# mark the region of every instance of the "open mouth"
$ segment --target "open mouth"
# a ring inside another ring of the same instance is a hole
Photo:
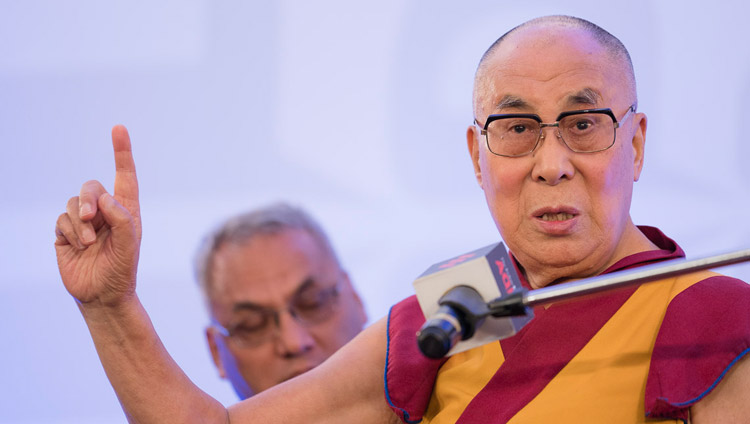
[[[538,218],[544,221],[563,221],[568,220],[574,218],[574,215],[569,213],[563,212],[559,212],[557,213],[544,213],[538,216]]]

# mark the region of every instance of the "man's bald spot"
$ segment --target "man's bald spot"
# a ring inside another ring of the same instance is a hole
[[[610,56],[620,63],[630,92],[634,103],[637,103],[636,85],[634,71],[631,58],[627,50],[620,40],[596,24],[580,18],[563,15],[554,15],[534,19],[521,24],[505,33],[492,44],[483,55],[478,65],[474,80],[473,103],[475,114],[478,109],[479,91],[485,88],[483,84],[489,59],[497,51],[501,44],[514,34],[524,29],[552,27],[580,29],[590,36],[601,45]]]

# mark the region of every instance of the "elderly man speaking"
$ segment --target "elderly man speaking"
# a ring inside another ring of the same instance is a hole
[[[744,356],[750,345],[750,286],[738,280],[706,272],[534,309],[535,318],[514,337],[459,353],[446,360],[431,360],[419,355],[413,335],[425,319],[412,296],[393,307],[388,317],[376,322],[317,368],[228,408],[196,388],[164,350],[134,290],[141,232],[137,179],[127,131],[119,126],[112,130],[117,172],[113,197],[97,182],[86,183],[58,220],[56,248],[61,277],[85,318],[102,363],[130,422],[285,423],[336,422],[515,423],[629,423],[640,422],[745,423],[750,415],[750,362]],[[501,236],[508,246],[527,287],[536,288],[684,256],[679,246],[656,228],[634,226],[629,213],[633,184],[639,177],[643,165],[647,117],[638,111],[634,75],[628,53],[615,37],[588,21],[565,16],[550,16],[526,22],[505,34],[483,56],[475,76],[474,121],[467,130],[467,140],[474,171]]]

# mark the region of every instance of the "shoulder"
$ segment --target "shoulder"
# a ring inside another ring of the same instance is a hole
[[[718,356],[734,359],[750,342],[750,285],[738,279],[714,273],[708,273],[705,277],[687,284],[678,284],[666,309],[654,348],[654,359],[659,360],[664,354],[670,360],[684,356],[694,358],[712,358]]]
[[[415,296],[411,296],[393,306],[389,312],[387,326],[387,342],[384,380],[386,401],[395,414],[405,422],[419,422],[428,404],[438,370],[446,359],[430,359],[421,354],[416,343],[416,332],[426,320]]]
[[[717,274],[711,273],[704,277],[676,284],[661,324],[653,349],[646,393],[646,408],[654,416],[685,416],[688,410],[710,394],[746,354],[750,344],[750,286],[741,280]]]
[[[747,317],[746,312],[750,306],[750,285],[738,279],[714,273],[705,273],[704,277],[695,282],[686,278],[682,284],[676,284],[674,293],[667,309],[665,319],[665,324],[674,319],[687,320],[693,324],[704,322],[707,326],[714,322],[725,322],[730,318],[727,314],[736,314],[738,318]]]

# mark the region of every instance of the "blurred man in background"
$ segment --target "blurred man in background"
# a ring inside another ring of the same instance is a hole
[[[196,276],[208,307],[211,323],[206,329],[206,336],[214,362],[221,377],[229,380],[239,397],[244,399],[316,367],[362,330],[367,318],[362,304],[325,233],[317,222],[301,209],[280,203],[242,214],[227,220],[205,238],[196,257]]]

